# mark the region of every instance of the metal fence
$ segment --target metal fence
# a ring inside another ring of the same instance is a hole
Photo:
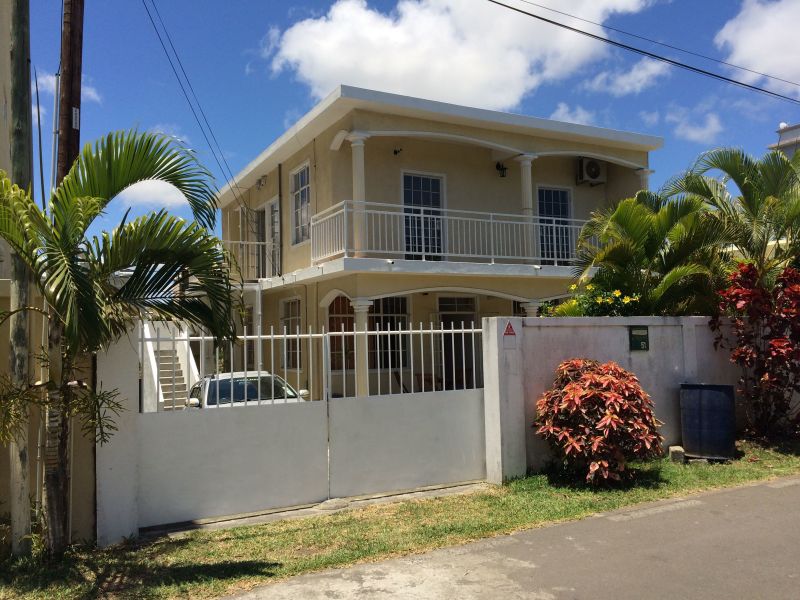
[[[218,345],[211,336],[177,324],[163,322],[145,324],[140,331],[139,348],[140,370],[140,411],[147,412],[215,408],[326,400],[341,397],[428,393],[449,390],[477,389],[483,387],[481,330],[472,324],[421,324],[382,329],[323,331],[250,328],[244,328],[237,340]]]

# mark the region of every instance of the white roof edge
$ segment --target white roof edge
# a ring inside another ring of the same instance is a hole
[[[795,130],[800,129],[800,123],[795,123],[797,124],[792,124],[788,125],[785,127],[781,128],[779,127],[775,132],[779,134]]]
[[[560,133],[595,139],[617,142],[644,150],[654,150],[663,146],[663,138],[620,130],[571,123],[538,117],[471,107],[372,90],[343,85],[338,88],[342,97],[423,111],[435,114],[444,114],[462,117],[469,120],[501,124],[529,129],[536,129],[546,133]]]
[[[535,131],[546,135],[565,136],[578,141],[611,143],[617,146],[644,151],[656,150],[663,146],[663,138],[649,135],[588,125],[583,125],[512,113],[476,108],[345,85],[340,85],[296,122],[221,188],[219,195],[220,206],[228,205],[233,195],[232,185],[250,176],[264,162],[293,141],[297,144],[296,151],[306,144],[301,135],[312,123],[338,104],[342,105],[342,113],[336,120],[351,110],[361,108],[368,110],[379,105],[429,114],[434,119],[438,114],[473,122],[477,126],[492,124]]]

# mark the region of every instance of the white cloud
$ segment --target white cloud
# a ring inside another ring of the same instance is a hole
[[[680,139],[698,143],[709,144],[715,142],[718,136],[724,129],[719,116],[714,112],[708,112],[698,117],[694,114],[700,111],[696,108],[693,112],[684,107],[673,107],[664,117],[665,122],[675,124],[674,135]]]
[[[573,110],[566,102],[560,102],[557,106],[556,110],[548,117],[555,120],[587,125],[593,123],[595,119],[595,114],[591,111],[587,110],[580,106],[576,106]]]
[[[149,128],[149,131],[162,134],[176,138],[177,140],[185,145],[190,145],[191,141],[188,135],[184,134],[180,126],[174,123],[158,123]]]
[[[86,101],[98,103],[102,103],[102,98],[98,90],[93,86],[86,83],[87,82],[83,80],[81,88],[82,101]]]
[[[660,121],[661,116],[659,111],[646,111],[645,110],[638,112],[641,119],[647,126],[652,127],[658,124]]]
[[[40,93],[46,93],[50,95],[54,95],[56,90],[56,78],[54,74],[48,73],[43,71],[37,74],[37,78]],[[87,78],[83,76],[81,91],[83,101],[98,103],[102,103],[102,98],[97,88],[87,82]],[[35,94],[35,89],[32,83],[32,90]]]
[[[44,72],[39,72],[36,77],[38,84],[40,93],[47,93],[51,95],[55,95],[56,80],[55,75]],[[35,92],[35,88],[33,91]]]
[[[796,0],[779,0],[775,1],[755,0],[744,0],[739,13],[725,24],[715,37],[714,41],[719,48],[727,51],[726,61],[757,71],[795,82],[800,82],[800,63],[797,59],[796,40],[798,23],[800,23],[800,3]],[[773,90],[800,97],[800,88],[792,84],[771,80],[754,73],[738,70],[733,71],[736,78],[747,83],[766,85]]]
[[[270,31],[262,42],[262,56],[271,61],[273,72],[292,71],[299,80],[308,85],[314,98],[324,97],[340,83],[494,109],[508,109],[517,106],[524,96],[543,83],[567,78],[586,65],[606,57],[608,51],[601,43],[529,18],[487,2],[465,2],[461,0],[398,0],[392,12],[384,13],[370,7],[365,0],[337,0],[326,14],[297,22],[277,37]],[[570,4],[571,11],[601,23],[613,14],[638,12],[650,4],[650,0],[576,0]]]
[[[656,83],[658,79],[667,75],[669,71],[669,65],[649,58],[643,58],[633,65],[629,71],[603,71],[586,83],[586,87],[593,91],[608,93],[616,97],[620,97],[631,94],[637,94]]]
[[[183,194],[176,188],[170,184],[161,181],[147,180],[135,184],[122,192],[118,197],[126,206],[135,207],[145,207],[164,208],[168,209],[179,208],[187,205],[187,201]]]

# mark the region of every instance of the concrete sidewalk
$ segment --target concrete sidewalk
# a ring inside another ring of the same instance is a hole
[[[522,598],[542,600],[581,599],[641,600],[646,599],[800,599],[800,477],[651,504],[568,523],[393,560],[310,574],[263,587],[235,597],[241,599],[340,599],[350,598],[457,599]]]

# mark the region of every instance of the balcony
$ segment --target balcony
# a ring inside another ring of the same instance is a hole
[[[271,277],[279,274],[279,255],[275,244],[269,242],[249,241],[235,241],[223,240],[223,246],[230,255],[239,271],[243,280],[250,281]]]
[[[311,222],[311,260],[315,264],[341,257],[359,257],[435,261],[447,261],[568,266],[576,259],[576,243],[581,230],[586,221],[570,219],[406,206],[401,205],[346,201],[314,215]]]

